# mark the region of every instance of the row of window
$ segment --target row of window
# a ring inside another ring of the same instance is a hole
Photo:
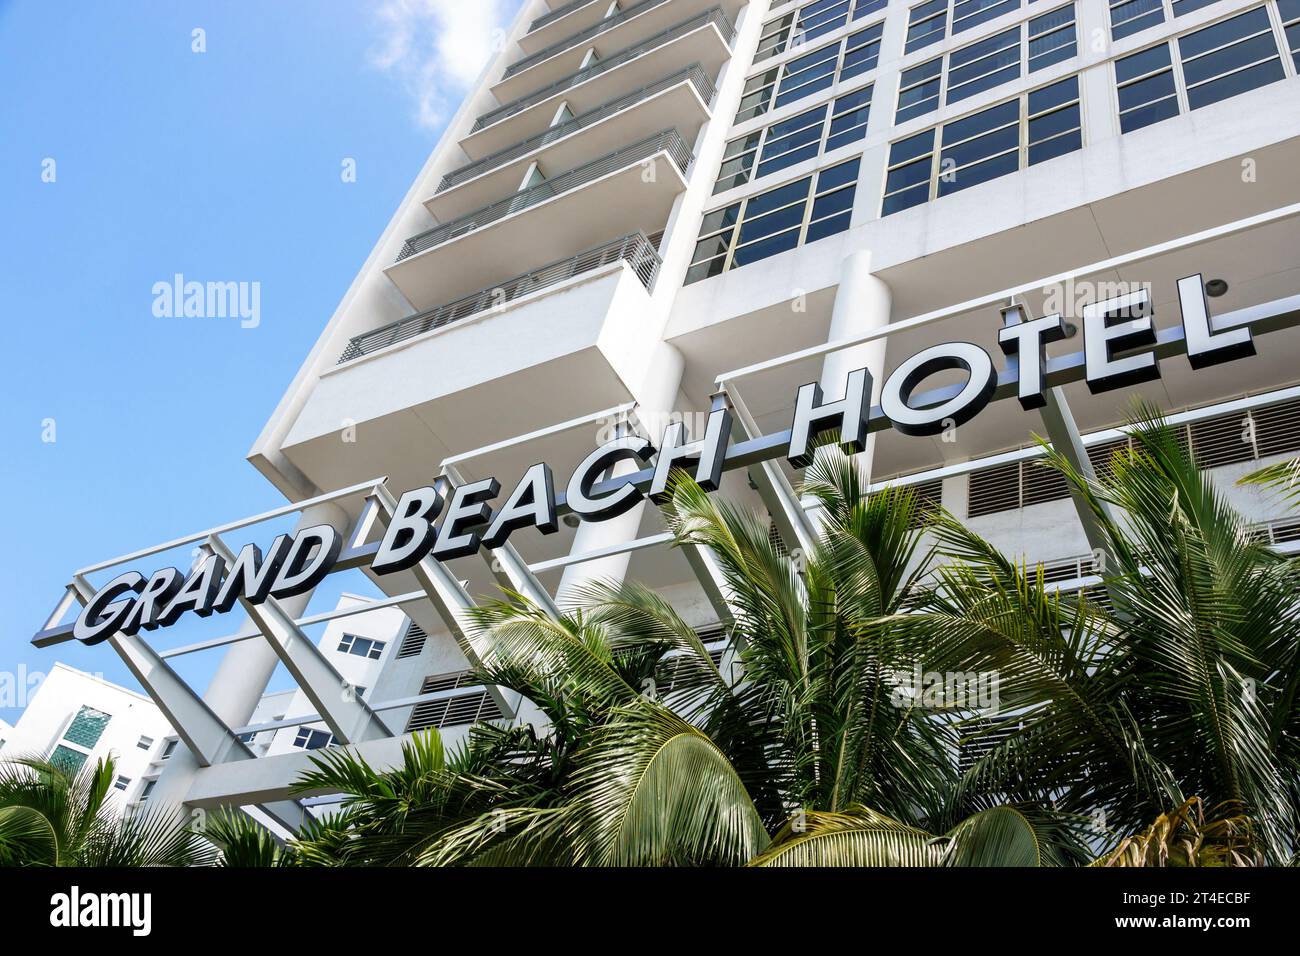
[[[757,62],[799,47],[871,13],[885,9],[889,0],[816,0],[765,24],[753,62]]]
[[[1074,4],[1049,12],[990,37],[908,69],[901,74],[895,124],[931,113],[942,103],[950,104],[1012,81],[1077,55],[1077,35]]]
[[[749,78],[745,84],[735,123],[740,123],[830,88],[836,83],[867,73],[878,64],[883,24],[877,24]]]
[[[1073,76],[988,108],[919,133],[891,144],[882,214],[883,217],[1082,148],[1082,137],[1078,76]]]
[[[726,147],[722,164],[713,192],[718,193],[777,172],[788,167],[865,138],[873,88],[869,85],[799,115],[729,142]]]
[[[705,214],[690,267],[685,280],[687,284],[748,264],[846,230],[850,224],[860,160],[854,159]]]
[[[1167,20],[1194,11],[1210,4],[1215,0],[1110,0],[1109,11],[1112,39],[1118,40],[1163,23]]]
[[[935,43],[1020,8],[1024,0],[929,0],[910,9],[904,51],[909,53]]]
[[[1083,148],[1078,76],[1073,76],[891,144],[881,216],[888,215]],[[1300,0],[1278,0],[1278,27],[1263,6],[1115,61],[1122,133],[1286,78],[1282,57],[1289,54],[1300,71]],[[848,229],[854,186],[845,178],[835,189],[836,170],[847,171],[848,163],[822,171],[814,193],[811,176],[706,214],[686,280],[687,284]],[[1078,49],[1073,5],[1042,15],[1018,27],[904,72],[896,123],[910,119],[970,95],[1075,55]],[[872,88],[868,87],[728,143],[714,193],[739,186],[865,137]]]
[[[1121,130],[1125,133],[1286,78],[1286,74],[1268,8],[1261,7],[1120,59],[1115,62]],[[1293,57],[1298,31],[1293,23],[1285,35]],[[1279,9],[1291,7],[1294,17],[1300,17],[1300,0],[1283,0]]]

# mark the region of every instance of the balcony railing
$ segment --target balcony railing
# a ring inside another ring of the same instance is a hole
[[[530,24],[528,33],[534,32],[585,6],[598,0],[572,0],[572,1],[556,8],[535,20]],[[600,0],[600,2],[608,2],[608,0]]]
[[[490,205],[414,236],[406,241],[396,261],[400,262],[412,255],[428,250],[479,228],[596,180],[612,172],[648,158],[664,150],[684,176],[688,173],[693,157],[690,148],[677,130],[670,128],[529,188],[515,193]]]
[[[632,60],[646,52],[710,23],[715,23],[728,46],[734,41],[735,28],[723,9],[715,7],[665,30],[633,46],[629,47],[534,92],[479,116],[470,133],[475,132],[501,121],[551,97]]]
[[[651,289],[661,263],[654,241],[637,232],[517,276],[489,289],[485,289],[451,303],[420,313],[352,338],[338,362],[344,363],[467,317],[500,307],[523,295],[553,286],[572,278],[621,260],[627,262],[647,289]]]
[[[611,101],[507,148],[457,169],[444,176],[438,188],[439,193],[465,182],[582,129],[592,126],[615,114],[681,82],[688,81],[694,86],[704,102],[711,106],[716,91],[712,81],[701,65],[697,63],[646,86]]]
[[[511,77],[531,67],[563,52],[582,42],[592,39],[649,10],[662,5],[670,0],[642,0],[612,15],[589,27],[531,55],[523,58],[510,65],[503,75],[503,79]]]

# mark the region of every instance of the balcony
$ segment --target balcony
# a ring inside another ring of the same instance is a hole
[[[430,213],[439,220],[460,216],[517,187],[532,162],[537,161],[545,168],[560,169],[576,167],[587,157],[604,154],[623,143],[634,142],[663,128],[674,127],[690,142],[707,119],[715,91],[711,78],[698,63],[681,70],[488,156],[448,173],[442,180],[434,197],[424,202]]]
[[[478,298],[476,305],[446,305],[440,313],[361,335],[349,350],[363,353],[332,366],[317,378],[282,443],[283,453],[309,480],[337,488],[349,476],[370,469],[389,476],[391,487],[406,488],[426,483],[446,456],[628,402],[658,328],[645,320],[651,304],[647,287],[658,267],[658,258],[648,240],[634,236],[573,258],[572,269],[562,264],[540,272],[538,287],[529,289],[526,277],[501,284],[511,289],[498,302]],[[340,421],[355,421],[362,454],[349,454],[339,441]],[[571,436],[576,445],[554,461],[578,461],[590,448],[590,435],[586,432]],[[474,316],[462,312],[488,305]]]
[[[620,261],[625,261],[648,291],[652,287],[661,263],[654,243],[641,232],[637,232],[536,269],[448,304],[412,316],[352,338],[339,360],[342,364],[480,313],[500,309],[523,296],[538,292]]]
[[[742,0],[639,0],[616,12],[527,55],[511,64],[492,90],[499,101],[514,99],[532,90],[545,86],[582,67],[590,51],[599,59],[604,59],[619,51],[675,26],[687,18],[708,12],[710,7],[716,7],[732,19],[743,5]]]
[[[519,140],[546,131],[562,101],[574,115],[585,113],[612,99],[645,86],[666,75],[698,63],[709,76],[715,76],[729,58],[735,30],[723,9],[715,7],[568,75],[481,115],[460,145],[470,159],[476,160],[502,150]]]
[[[524,270],[539,268],[546,262],[587,249],[601,237],[637,229],[650,233],[662,229],[677,195],[684,191],[692,159],[690,147],[675,129],[665,129],[647,138],[408,239],[395,262],[385,272],[412,305],[420,310],[490,285],[501,273],[502,262]]]

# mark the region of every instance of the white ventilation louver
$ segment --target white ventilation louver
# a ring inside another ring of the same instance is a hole
[[[482,721],[498,720],[504,717],[495,699],[486,688],[480,687],[466,693],[419,704],[414,708],[406,728],[407,733],[433,728],[439,729],[470,724]],[[426,677],[420,689],[421,695],[451,690],[464,686],[472,686],[474,679],[468,670]]]
[[[397,655],[397,659],[403,659],[418,656],[422,651],[427,640],[427,633],[416,623],[410,620]]]

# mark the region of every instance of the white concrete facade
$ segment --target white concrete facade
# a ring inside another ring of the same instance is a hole
[[[832,398],[852,368],[870,368],[877,398],[887,374],[920,349],[957,339],[982,346],[1000,367],[1001,308],[1014,301],[1034,317],[1057,311],[1077,327],[1083,307],[1116,288],[1149,288],[1158,330],[1179,324],[1176,281],[1192,274],[1223,281],[1212,314],[1294,311],[1300,290],[1300,11],[1295,0],[1168,0],[1137,30],[1106,0],[758,0],[526,1],[496,55],[455,116],[250,451],[249,459],[297,508],[373,543],[385,497],[438,480],[500,478],[504,493],[535,462],[553,464],[558,485],[597,444],[628,428],[657,442],[667,420],[683,420],[694,438],[721,392],[758,434],[788,429],[796,388],[819,380]],[[254,734],[253,760],[197,758],[170,766],[159,784],[169,800],[200,806],[278,802],[310,759],[281,721],[310,714],[321,696],[357,684],[389,735],[341,737],[377,765],[398,759],[404,732],[437,726],[454,746],[476,719],[527,720],[527,705],[463,676],[475,663],[463,633],[467,603],[497,596],[503,579],[563,603],[582,580],[630,576],[660,590],[694,627],[712,628],[721,616],[706,574],[663,541],[663,518],[646,502],[614,522],[564,522],[556,534],[519,533],[506,549],[372,579],[390,602],[372,613],[386,650],[362,670],[335,643],[357,618],[334,620],[321,644],[327,687],[264,698],[267,677],[286,656],[259,638],[233,643],[204,700],[231,733]],[[1089,546],[1069,497],[1043,484],[1029,462],[1045,419],[1008,399],[934,438],[879,431],[861,460],[875,483],[911,483],[1007,551],[1057,567],[1061,587],[1087,584]],[[1261,338],[1258,356],[1195,372],[1181,355],[1162,360],[1160,380],[1097,395],[1075,381],[1062,391],[1090,449],[1114,440],[1134,395],[1174,412],[1204,466],[1280,546],[1293,546],[1284,506],[1231,483],[1258,465],[1300,452],[1299,332],[1283,327]],[[726,473],[721,493],[761,510],[798,486],[798,472],[776,462]],[[289,623],[312,619],[310,594],[282,608]],[[1080,350],[1078,334],[1048,349],[1056,357]],[[772,515],[778,534],[796,547],[788,516]],[[179,708],[203,724],[201,708],[186,697]],[[943,31],[926,35],[942,7]],[[923,72],[938,63],[932,90]]]
[[[28,756],[65,762],[70,770],[111,757],[115,761],[116,777],[110,796],[112,809],[122,814],[140,798],[148,769],[162,751],[172,730],[156,705],[147,697],[61,663],[53,664],[14,726],[0,725],[0,760]]]

